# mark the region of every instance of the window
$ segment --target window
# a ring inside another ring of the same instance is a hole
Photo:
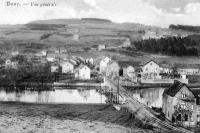
[[[186,109],[186,106],[184,102],[182,103],[181,103],[180,107],[184,109]]]
[[[182,98],[186,98],[186,96],[185,92],[183,92],[181,93],[182,97]]]

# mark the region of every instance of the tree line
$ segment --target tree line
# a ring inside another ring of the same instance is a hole
[[[185,38],[177,37],[170,37],[166,38],[154,39],[149,39],[145,40],[137,41],[132,42],[132,45],[135,45],[136,49],[140,51],[157,54],[163,54],[173,56],[198,56],[198,41],[193,40],[191,37],[183,37]]]
[[[181,30],[193,32],[200,32],[200,26],[196,26],[184,25],[175,25],[171,24],[169,27],[170,29],[177,30]]]

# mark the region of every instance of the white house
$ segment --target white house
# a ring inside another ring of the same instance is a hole
[[[54,53],[48,53],[46,58],[48,62],[54,62],[56,59],[56,54]]]
[[[47,55],[47,51],[45,50],[44,50],[40,51],[40,52],[42,56],[46,56]]]
[[[172,72],[173,71],[172,67],[174,66],[167,64],[160,64],[160,73],[167,73],[168,74]]]
[[[127,67],[123,69],[123,75],[129,77],[129,78],[133,78],[135,75],[135,68],[134,67],[130,65],[130,66]]]
[[[142,72],[143,78],[161,78],[160,74],[159,76],[160,72],[160,66],[154,61],[152,60],[148,62],[143,65],[142,65],[141,69],[142,67]]]
[[[200,75],[200,65],[196,64],[175,64],[176,65],[174,65],[176,69],[177,67],[177,72],[182,75]]]
[[[99,44],[98,46],[98,50],[101,51],[101,50],[106,48],[105,44]]]
[[[109,57],[105,57],[100,61],[99,70],[100,68],[100,72],[105,72],[106,70],[106,68],[108,64],[111,60]]]
[[[90,68],[85,65],[81,65],[76,69],[75,73],[75,77],[79,79],[87,80],[91,79],[90,78],[91,71]]]
[[[86,63],[93,65],[94,63],[94,62],[93,58],[88,58],[87,60],[86,58]]]
[[[12,51],[11,54],[12,56],[16,56],[19,55],[19,51]]]
[[[119,76],[119,72],[120,68],[119,64],[115,61],[114,62],[113,60],[109,62],[107,67],[106,68],[106,76],[114,77]]]
[[[72,62],[68,61],[65,61],[60,64],[60,65],[62,69],[62,73],[73,73],[74,71],[74,64]]]
[[[127,47],[131,45],[131,42],[129,38],[125,38],[127,39],[123,42],[122,47]]]
[[[59,66],[57,65],[52,65],[51,68],[51,72],[54,73],[59,71]]]

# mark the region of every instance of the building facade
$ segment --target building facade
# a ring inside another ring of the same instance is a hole
[[[118,63],[114,61],[110,61],[107,66],[106,69],[106,76],[109,76],[114,77],[119,76],[119,73],[120,67]]]
[[[197,121],[198,121],[197,116],[197,107],[198,107],[197,103],[196,99],[197,100],[196,96],[192,90],[185,84],[178,81],[175,81],[173,85],[169,88],[164,91],[163,96],[163,101],[162,110],[165,115],[166,118],[171,121],[174,122],[178,123],[184,126],[192,126],[196,125]],[[200,115],[198,116],[200,117]],[[200,118],[198,119],[200,120]]]
[[[74,64],[68,61],[64,62],[63,61],[60,65],[62,69],[62,73],[73,73],[74,71]]]
[[[152,60],[146,63],[141,67],[142,69],[142,78],[149,79],[147,78],[152,79],[160,79],[161,78],[160,73],[160,66],[154,61]]]
[[[100,62],[99,67],[100,72],[103,73],[106,71],[106,67],[108,66],[108,63],[112,60],[108,57],[103,58]]]
[[[75,74],[75,78],[81,79],[84,80],[90,80],[91,71],[90,68],[85,65],[81,65],[76,69]]]

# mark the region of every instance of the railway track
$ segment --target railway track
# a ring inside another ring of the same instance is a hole
[[[119,85],[119,89],[120,95],[121,95],[128,99],[126,100],[128,101],[127,108],[129,108],[129,111],[132,111],[130,112],[135,113],[135,111],[141,111],[141,115],[143,115],[143,118],[141,119],[147,118],[148,120],[148,124],[149,124],[161,130],[157,132],[172,133],[192,133],[194,132],[185,129],[181,127],[177,127],[169,122],[163,121],[159,119],[155,116],[147,109],[148,107],[141,103],[136,99],[131,96],[121,85]],[[117,81],[116,83],[113,81],[109,79],[105,79],[108,81],[109,81],[113,88],[116,89],[118,86]],[[116,87],[113,87],[114,86]],[[137,110],[136,109],[137,107]]]

